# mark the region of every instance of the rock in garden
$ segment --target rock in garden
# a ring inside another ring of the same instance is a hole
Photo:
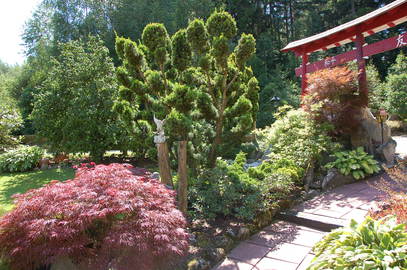
[[[326,191],[327,190],[340,186],[351,183],[355,182],[355,179],[351,176],[346,176],[340,173],[337,169],[333,168],[329,170],[327,174],[324,178],[322,182],[322,190]]]
[[[256,167],[260,166],[262,163],[261,161],[256,161],[252,163],[248,163],[244,164],[244,169],[246,170],[253,167],[253,168]]]
[[[153,172],[150,177],[150,178],[155,179],[159,179],[160,178],[160,174],[157,172]]]
[[[311,189],[305,194],[305,198],[303,199],[307,200],[311,199],[319,195],[321,193],[317,190],[315,189]]]
[[[249,235],[251,234],[249,229],[245,227],[241,227],[239,230],[237,235],[238,239],[242,239],[240,240],[246,239],[251,236]]]
[[[398,143],[394,140],[390,138],[388,142],[379,146],[376,150],[378,154],[379,154],[381,158],[386,164],[386,166],[391,167],[394,165],[395,157],[395,152],[397,144]]]

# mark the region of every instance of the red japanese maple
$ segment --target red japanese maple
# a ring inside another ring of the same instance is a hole
[[[78,169],[74,179],[63,182],[54,181],[40,189],[31,190],[24,194],[15,196],[16,208],[0,220],[0,254],[11,265],[12,269],[34,269],[41,265],[51,264],[62,258],[68,258],[82,267],[90,269],[152,269],[168,264],[187,250],[188,245],[187,241],[186,222],[181,212],[176,209],[174,191],[168,190],[165,186],[128,164],[113,164],[109,165],[85,166]]]

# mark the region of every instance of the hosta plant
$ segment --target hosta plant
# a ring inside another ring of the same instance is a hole
[[[345,228],[341,228],[333,231],[329,234],[314,247],[314,251],[316,256],[307,270],[330,269],[365,269],[367,270],[372,269],[376,270],[381,269],[407,269],[407,234],[405,230],[405,224],[397,224],[395,217],[388,217],[376,221],[369,217],[359,224],[352,219],[350,226]]]
[[[143,270],[157,269],[163,265],[170,267],[177,257],[186,251],[188,234],[185,230],[186,222],[181,212],[176,209],[174,193],[156,180],[150,179],[146,173],[127,164],[98,165],[94,167],[84,165],[77,169],[75,179],[64,182],[54,181],[40,189],[31,190],[24,194],[15,196],[16,208],[0,219],[0,258],[9,264],[13,270],[31,270],[43,265],[48,265],[68,259],[81,269],[116,270],[136,269]]]
[[[373,159],[373,157],[365,152],[362,147],[359,147],[355,150],[347,151],[343,151],[334,153],[336,160],[327,164],[326,167],[329,168],[337,168],[342,174],[346,175],[350,175],[357,179],[362,179],[366,176],[375,173],[379,172],[380,169],[377,161]]]
[[[15,149],[10,150],[0,155],[0,172],[22,172],[30,170],[37,166],[44,153],[44,150],[36,146],[21,146]]]

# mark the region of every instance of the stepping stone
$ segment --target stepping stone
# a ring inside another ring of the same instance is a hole
[[[270,258],[264,258],[252,269],[255,270],[296,270],[297,266],[297,264],[284,261]]]
[[[265,246],[257,245],[251,243],[246,241],[240,243],[237,247],[232,250],[228,256],[228,258],[232,259],[249,264],[253,265],[253,266],[270,251],[270,248]]]

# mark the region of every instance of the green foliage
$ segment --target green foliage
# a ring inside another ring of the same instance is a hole
[[[22,172],[30,170],[37,166],[44,153],[44,150],[36,146],[21,146],[15,149],[10,150],[0,155],[0,172]]]
[[[60,45],[61,55],[52,60],[52,68],[35,99],[32,117],[35,126],[40,136],[46,137],[52,151],[61,151],[70,153],[83,152],[90,152],[94,158],[98,158],[118,140],[122,139],[117,135],[119,129],[115,122],[118,117],[111,111],[117,85],[114,75],[114,68],[107,50],[97,38],[89,37],[88,41],[74,41]],[[121,92],[121,94],[129,98],[129,93]]]
[[[233,162],[229,163],[223,160],[218,159],[216,168],[204,170],[193,183],[190,193],[191,211],[192,216],[213,219],[217,217],[222,217],[233,216],[240,219],[247,220],[252,220],[258,214],[272,208],[277,207],[277,202],[287,197],[294,189],[294,184],[295,180],[291,175],[286,173],[281,170],[272,171],[260,169],[253,169],[245,170],[244,165],[246,161],[245,154],[239,153]],[[273,169],[279,167],[275,163]]]
[[[388,111],[392,113],[400,116],[403,118],[407,118],[407,63],[407,56],[401,53],[398,56],[395,63],[390,67],[388,76],[386,79],[385,88],[386,94],[387,92]]]
[[[235,22],[231,15],[223,11],[213,13],[206,23],[198,19],[191,21],[186,30],[182,29],[175,33],[170,39],[164,26],[156,23],[147,25],[143,32],[141,45],[127,39],[117,36],[116,43],[117,52],[124,65],[117,69],[117,77],[121,84],[119,98],[115,107],[117,112],[128,115],[129,121],[145,120],[153,125],[153,115],[160,119],[166,119],[165,128],[170,142],[177,140],[192,140],[188,150],[198,149],[205,145],[201,152],[209,156],[193,163],[199,163],[204,160],[213,166],[221,146],[229,149],[231,145],[236,148],[244,141],[244,137],[253,130],[258,108],[258,82],[254,77],[251,69],[245,66],[250,57],[255,53],[255,41],[252,35],[242,35],[234,53],[230,52],[230,43],[236,32]],[[211,129],[204,137],[197,133],[201,126]]]
[[[0,104],[0,153],[7,149],[15,146],[18,142],[18,140],[12,136],[12,132],[16,130],[21,124],[21,117],[15,106],[9,104],[5,103]]]
[[[283,106],[275,116],[277,120],[269,127],[257,131],[257,136],[260,147],[263,151],[271,151],[269,155],[270,159],[274,161],[285,159],[293,161],[298,168],[306,169],[313,162],[318,162],[323,153],[330,152],[339,147],[338,144],[334,143],[331,138],[327,133],[331,130],[331,126],[324,124],[320,124],[313,120],[308,113],[301,109],[293,110],[288,106]],[[303,170],[299,177],[303,177]]]
[[[337,168],[342,174],[346,175],[350,175],[357,179],[362,179],[366,176],[380,171],[377,161],[373,159],[373,157],[365,152],[362,147],[358,147],[356,150],[336,152],[334,154],[336,160],[326,165],[327,168]]]
[[[234,18],[227,12],[223,11],[218,11],[211,14],[206,23],[206,28],[208,29],[208,33],[213,37],[219,37],[223,36],[227,39],[230,39],[236,35],[237,31],[236,22]]]
[[[375,221],[368,216],[363,222],[359,224],[353,220],[349,227],[337,229],[326,236],[313,248],[316,256],[307,270],[327,269],[407,269],[407,234],[405,228],[405,224],[398,224],[395,218],[389,217]]]

